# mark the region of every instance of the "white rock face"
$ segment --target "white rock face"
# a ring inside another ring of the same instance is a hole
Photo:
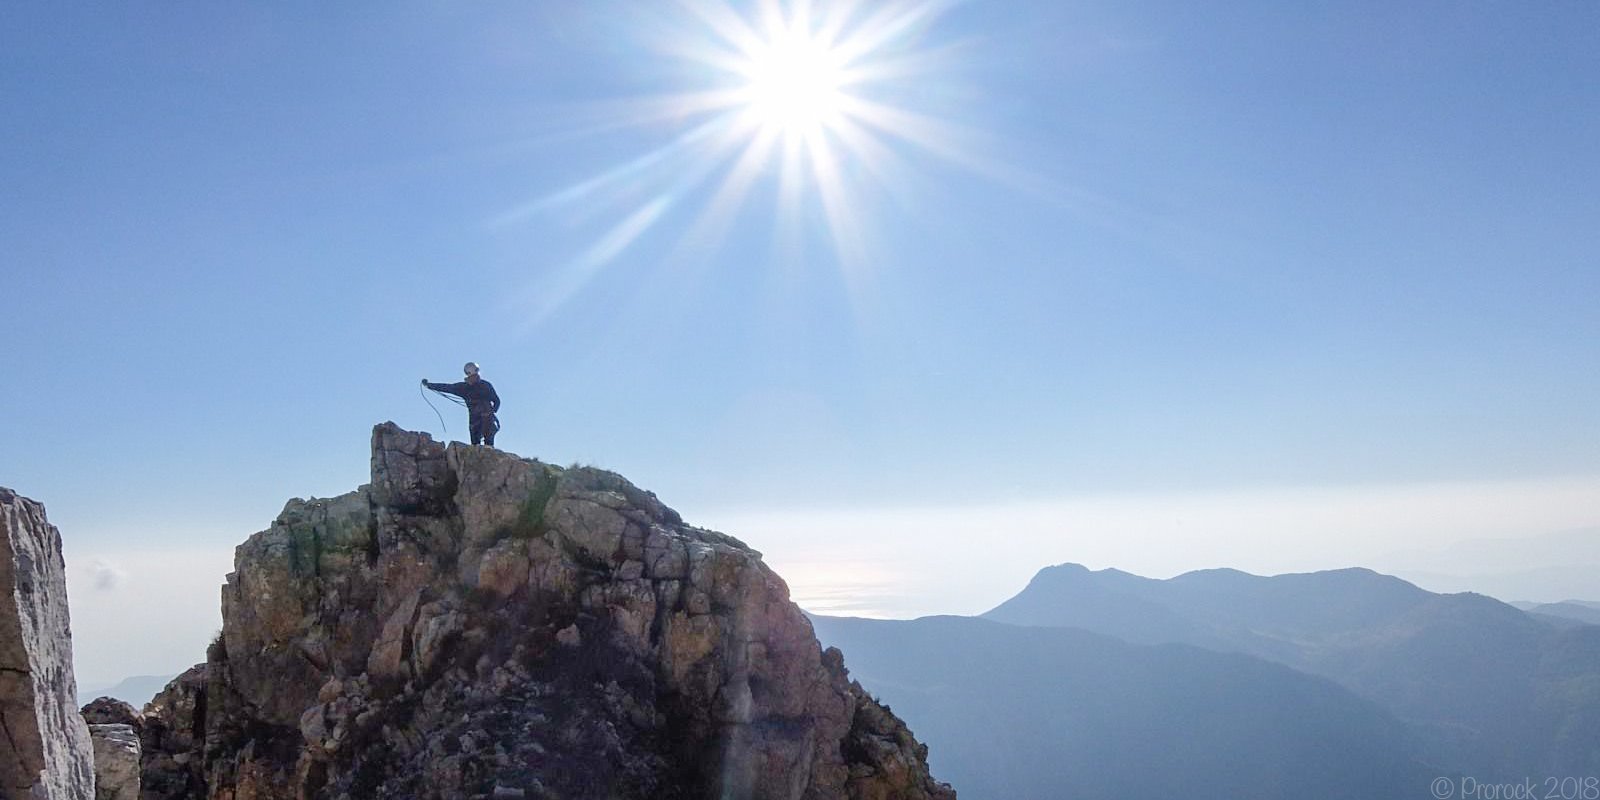
[[[91,800],[94,796],[93,756],[87,725],[77,711],[65,575],[59,531],[47,522],[43,505],[0,487],[0,796],[22,800]]]
[[[97,800],[137,800],[140,796],[140,739],[132,726],[127,724],[94,724],[89,726],[93,743]]]

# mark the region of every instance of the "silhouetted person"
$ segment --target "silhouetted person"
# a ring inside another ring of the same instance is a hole
[[[434,383],[422,378],[422,386],[435,391],[458,396],[464,399],[468,408],[470,436],[472,445],[486,444],[492,447],[499,424],[496,415],[501,402],[491,383],[480,377],[478,364],[470,361],[464,365],[465,381],[451,384]]]

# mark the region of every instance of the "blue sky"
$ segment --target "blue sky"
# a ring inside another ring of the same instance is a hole
[[[288,496],[337,494],[365,481],[369,426],[385,419],[441,433],[416,379],[454,379],[463,360],[478,360],[505,400],[503,447],[525,455],[614,467],[698,521],[745,520],[758,530],[730,530],[773,555],[798,547],[786,520],[859,511],[895,549],[916,548],[916,532],[881,523],[886,509],[1011,507],[1099,498],[1231,497],[1277,509],[1294,491],[1392,492],[1408,486],[1520,486],[1505,497],[1566,499],[1547,526],[1600,526],[1600,148],[1600,7],[1587,3],[907,3],[858,9],[846,31],[884,8],[928,12],[861,58],[907,69],[851,91],[920,116],[927,129],[891,131],[867,154],[836,145],[843,212],[862,239],[843,251],[815,180],[781,199],[782,166],[762,161],[732,212],[706,213],[739,150],[669,149],[702,118],[671,106],[682,93],[726,86],[730,78],[681,54],[718,41],[687,5],[613,1],[576,3],[7,6],[0,13],[0,275],[3,349],[11,389],[0,401],[0,482],[46,502],[74,552],[114,565],[142,550],[228,548],[267,524]],[[1069,540],[1006,557],[1013,573],[1074,555]],[[1194,553],[1192,567],[1246,562],[1258,543]],[[1309,566],[1371,554],[1307,545]],[[1434,527],[1431,542],[1487,532]],[[1095,552],[1097,558],[1129,564],[1143,551]]]

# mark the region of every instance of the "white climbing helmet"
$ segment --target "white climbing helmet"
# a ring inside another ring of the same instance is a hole
[[[479,367],[477,363],[469,361],[463,366],[464,374],[469,376],[479,374]]]

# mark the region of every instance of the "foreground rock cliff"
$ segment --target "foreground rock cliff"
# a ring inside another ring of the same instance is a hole
[[[487,448],[440,444],[387,422],[373,429],[371,485],[334,499],[290,502],[272,526],[241,545],[223,593],[223,631],[204,664],[179,678],[151,704],[144,721],[144,797],[326,798],[954,798],[953,791],[929,777],[923,748],[900,721],[848,679],[839,650],[821,651],[809,623],[756,552],[729,536],[685,525],[676,513],[616,474],[590,468],[562,469]]]
[[[73,672],[65,573],[59,531],[47,521],[43,506],[0,486],[0,798],[51,800],[89,800],[94,797],[93,759],[88,729],[75,707],[76,686]]]

